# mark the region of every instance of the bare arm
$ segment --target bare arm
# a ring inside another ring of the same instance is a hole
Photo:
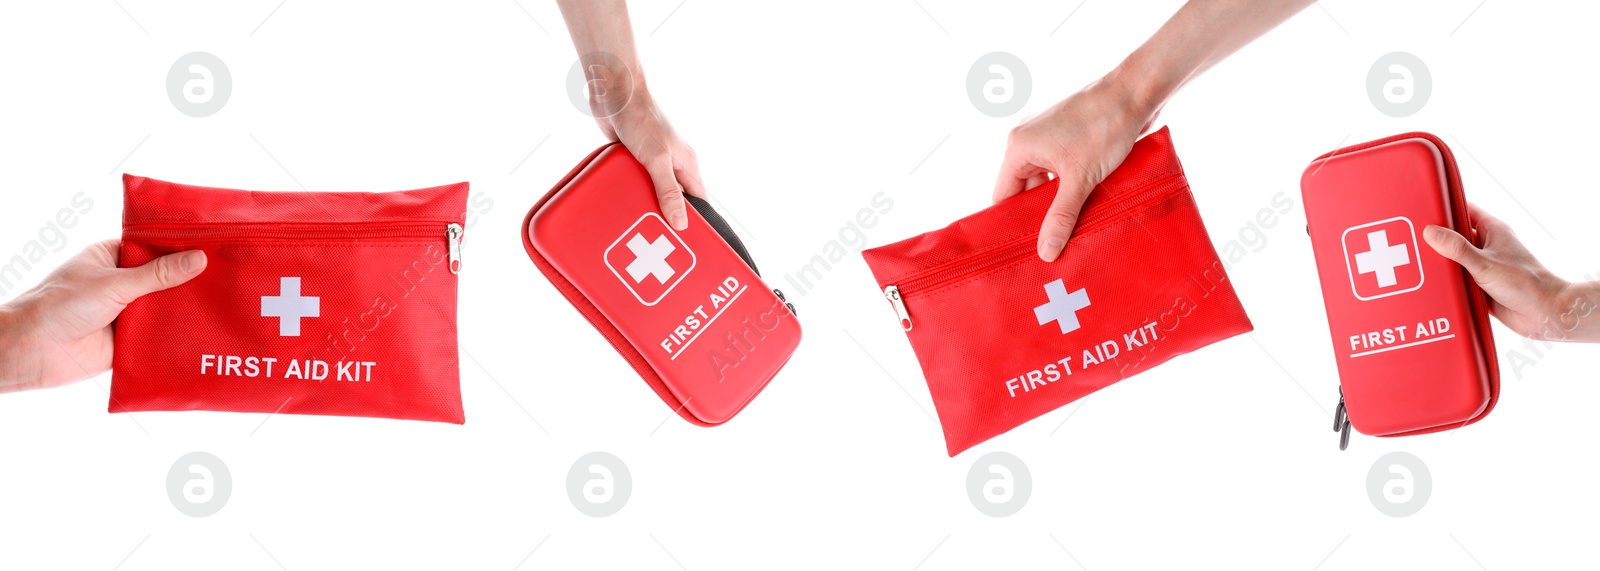
[[[1424,239],[1438,253],[1462,265],[1490,298],[1490,312],[1505,325],[1520,335],[1537,340],[1583,342],[1600,342],[1600,321],[1594,313],[1600,306],[1600,282],[1568,282],[1545,268],[1521,242],[1507,224],[1474,205],[1470,205],[1484,246],[1480,249],[1452,230],[1437,226],[1425,227]]]
[[[683,192],[699,197],[706,197],[694,152],[676,133],[651,96],[636,51],[626,5],[623,0],[557,0],[585,72],[591,109],[601,130],[607,137],[620,142],[645,166],[653,181],[663,216],[675,228],[681,230],[688,224]]]
[[[1151,126],[1162,107],[1183,85],[1311,4],[1313,0],[1190,0],[1152,36],[1106,76],[1013,129],[1009,136],[1006,153],[992,196],[997,202],[1042,183],[1052,175],[1062,182],[1041,228],[1038,245],[1040,258],[1051,262],[1059,256],[1078,219],[1080,208],[1093,188],[1120,165],[1141,133]]]

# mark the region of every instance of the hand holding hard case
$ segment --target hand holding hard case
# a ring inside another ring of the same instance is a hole
[[[592,152],[531,209],[523,225],[523,242],[528,255],[548,279],[677,414],[694,425],[721,425],[740,411],[758,394],[789,359],[801,339],[801,327],[781,293],[764,285],[745,248],[725,221],[703,200],[689,195],[688,229],[675,232],[661,217],[653,183],[644,167],[621,145],[614,142]]]
[[[1341,388],[1334,429],[1341,432],[1341,450],[1347,446],[1350,428],[1375,436],[1404,436],[1454,429],[1480,420],[1492,410],[1498,398],[1499,377],[1485,295],[1464,268],[1440,255],[1422,241],[1422,231],[1430,224],[1452,229],[1480,246],[1452,152],[1440,139],[1428,133],[1409,133],[1335,150],[1318,158],[1305,169],[1301,185],[1310,234],[1334,347]]]

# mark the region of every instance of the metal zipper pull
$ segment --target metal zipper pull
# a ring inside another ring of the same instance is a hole
[[[904,331],[910,331],[913,325],[907,309],[902,300],[898,287],[895,285],[890,285],[884,288],[884,295],[890,302],[895,311],[897,316]]]
[[[1340,433],[1340,442],[1339,447],[1341,451],[1346,450],[1349,442],[1351,429],[1347,409],[1341,387],[1340,392],[1340,401],[1336,408],[1335,415],[1334,431]]]
[[[786,297],[779,289],[773,289],[772,291],[780,302],[783,303],[791,314],[797,317],[797,313],[793,304],[787,301]]]
[[[447,242],[449,267],[452,274],[459,274],[461,263],[460,245],[463,232],[462,226],[456,223],[452,223],[447,226]]]
[[[1340,394],[1340,400],[1336,408],[1334,420],[1333,431],[1338,432],[1342,430],[1346,420],[1346,415],[1347,413],[1341,389]]]

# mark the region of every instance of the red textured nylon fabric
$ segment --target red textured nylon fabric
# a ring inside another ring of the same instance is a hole
[[[136,299],[117,318],[109,411],[199,410],[377,417],[463,423],[456,334],[457,276],[449,270],[447,225],[463,223],[468,183],[388,193],[258,192],[191,186],[125,175],[124,231],[118,266],[132,268],[169,253],[199,248],[208,256],[207,270],[188,283]],[[284,321],[293,321],[298,330],[289,335]]]
[[[1165,128],[1138,141],[1120,167],[1092,192],[1061,258],[1046,264],[1036,254],[1037,231],[1058,186],[1054,180],[935,231],[862,252],[880,287],[897,286],[912,325],[907,333],[929,387],[951,456],[1066,404],[1188,352],[1252,329],[1206,232]],[[1062,332],[1073,319],[1077,327]],[[1049,286],[1059,280],[1055,294]]]

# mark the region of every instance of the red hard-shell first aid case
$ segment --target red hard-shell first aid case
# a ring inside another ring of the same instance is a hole
[[[1060,259],[1044,263],[1037,254],[1038,229],[1058,189],[1055,179],[934,231],[862,252],[879,286],[891,303],[919,361],[943,429],[948,454],[952,456],[1037,417],[1181,355],[1253,329],[1204,227],[1166,127],[1137,141],[1122,164],[1092,191]]]
[[[673,410],[692,424],[714,427],[731,419],[761,391],[789,359],[801,339],[801,326],[781,293],[765,285],[743,245],[725,221],[703,200],[689,195],[688,228],[677,232],[661,216],[653,184],[645,168],[621,145],[614,142],[594,151],[533,206],[524,222],[522,239],[528,254],[541,271]]]
[[[128,305],[116,320],[110,412],[194,410],[377,417],[464,423],[457,352],[456,303],[467,183],[396,192],[265,192],[193,186],[124,174],[124,213],[118,266],[135,268],[165,254],[197,249],[207,254],[207,269],[186,284],[140,297]]]
[[[1336,150],[1314,160],[1304,171],[1301,184],[1310,237],[1332,337],[1342,394],[1334,429],[1341,431],[1341,449],[1348,444],[1348,427],[1372,436],[1403,436],[1453,429],[1481,420],[1494,407],[1499,391],[1499,377],[1485,295],[1462,267],[1438,254],[1421,239],[1430,224],[1452,229],[1479,245],[1454,157],[1443,141],[1428,133],[1408,133]]]

